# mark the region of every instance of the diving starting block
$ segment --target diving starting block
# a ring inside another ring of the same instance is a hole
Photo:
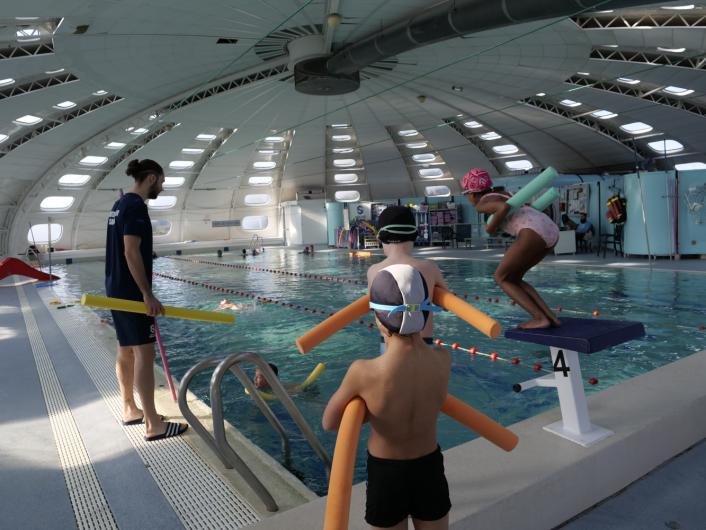
[[[533,329],[528,330],[516,328],[506,330],[505,337],[509,339],[550,346],[553,373],[513,385],[513,390],[520,392],[536,387],[555,387],[558,393],[562,417],[560,421],[544,426],[545,430],[586,447],[591,445],[613,434],[612,431],[591,423],[588,411],[579,361],[579,353],[590,354],[644,336],[645,332],[643,324],[638,322],[589,319],[563,317],[559,328]]]

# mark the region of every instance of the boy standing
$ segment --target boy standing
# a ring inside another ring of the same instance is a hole
[[[366,522],[376,528],[407,528],[407,518],[411,516],[416,529],[447,529],[450,506],[448,486],[444,473],[443,458],[436,437],[437,418],[447,393],[451,356],[445,349],[429,347],[420,335],[435,308],[429,304],[430,291],[422,273],[409,265],[397,263],[384,268],[374,277],[370,290],[370,307],[374,309],[378,327],[387,340],[387,348],[383,355],[370,360],[357,360],[350,367],[339,388],[331,398],[324,413],[322,423],[325,430],[338,429],[346,404],[357,395],[365,401],[371,429],[368,445],[366,508]]]

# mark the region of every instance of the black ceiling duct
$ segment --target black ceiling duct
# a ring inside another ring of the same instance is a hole
[[[435,5],[410,18],[379,31],[333,55],[327,62],[328,71],[338,75],[354,73],[375,62],[421,46],[455,37],[516,24],[560,17],[570,16],[581,11],[598,9],[602,10],[623,8],[648,4],[645,0],[616,0],[610,1],[582,0],[452,0]]]
[[[360,85],[360,77],[357,70],[351,73],[337,74],[333,74],[327,71],[326,64],[329,57],[325,56],[302,61],[296,64],[294,68],[294,73],[295,89],[299,92],[310,95],[324,96],[345,94],[357,90]]]

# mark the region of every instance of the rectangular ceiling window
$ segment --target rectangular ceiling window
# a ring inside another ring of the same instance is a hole
[[[451,195],[451,191],[449,187],[444,185],[438,186],[425,186],[425,196],[430,197],[447,197]]]
[[[40,210],[48,212],[59,212],[68,210],[74,202],[74,197],[70,196],[48,196],[41,201],[40,206]]]
[[[346,128],[350,127],[350,125],[346,123],[338,123],[330,125],[333,128]]]
[[[93,92],[92,94],[96,96],[101,96],[106,95],[109,93],[105,90],[101,90],[103,89]]]
[[[404,130],[399,130],[398,132],[399,136],[405,137],[409,137],[418,135],[419,133],[417,130],[413,129],[408,129]]]
[[[0,79],[0,87],[8,86],[13,84],[15,83],[15,79],[11,78],[7,78],[3,79]]]
[[[148,200],[148,207],[157,210],[164,210],[173,208],[177,202],[177,196],[161,195],[154,199]]]
[[[270,186],[273,182],[273,176],[252,176],[248,178],[248,184],[251,186]]]
[[[37,224],[31,226],[27,234],[27,242],[33,244],[49,244],[50,234],[51,232],[51,244],[58,242],[61,238],[63,233],[63,226],[58,223],[51,223],[51,227],[47,224]]]
[[[511,170],[522,170],[526,171],[533,168],[533,164],[528,160],[514,160],[505,162],[506,167]]]
[[[195,163],[192,161],[174,160],[169,163],[169,167],[172,169],[178,170],[182,170],[189,169],[193,167]]]
[[[79,164],[87,166],[91,166],[95,167],[104,164],[109,158],[102,156],[96,156],[90,155],[83,158],[79,161]]]
[[[343,141],[349,141],[353,138],[352,137],[351,135],[343,134],[340,134],[336,135],[332,135],[331,137],[332,141],[340,142]]]
[[[267,194],[247,194],[244,198],[244,204],[247,206],[263,206],[268,205],[271,201],[271,197]]]
[[[620,77],[616,79],[621,83],[631,85],[635,85],[640,83],[640,80],[624,77]]]
[[[197,135],[196,140],[203,141],[210,141],[215,140],[217,136],[214,134],[210,134],[202,133]]]
[[[483,124],[482,124],[477,121],[474,120],[464,121],[463,125],[468,128],[478,128],[483,127]]]
[[[495,132],[489,132],[487,133],[481,134],[480,137],[483,140],[490,141],[500,139],[502,138],[502,136]]]
[[[273,161],[257,161],[253,163],[253,167],[256,169],[261,170],[269,170],[275,168],[277,165],[277,163]]]
[[[666,93],[677,96],[686,96],[692,94],[695,90],[674,86],[667,86],[662,90]]]
[[[111,142],[107,144],[106,144],[105,148],[113,150],[118,150],[124,148],[126,144],[121,142]]]
[[[74,102],[70,101],[67,100],[56,104],[55,106],[54,104],[54,108],[61,110],[67,110],[75,107],[78,105]]]
[[[621,125],[620,128],[624,131],[631,134],[641,134],[649,132],[653,130],[653,127],[645,123],[641,122],[633,122],[627,124]]]
[[[582,103],[572,100],[568,99],[564,99],[560,101],[560,105],[561,104],[567,107],[574,108],[582,105]]]
[[[144,134],[148,132],[148,129],[140,127],[140,128],[133,129],[130,133],[131,134],[137,136]]]
[[[265,138],[264,141],[269,142],[275,143],[279,143],[284,141],[284,137],[280,136],[269,136]]]
[[[258,216],[247,216],[243,217],[241,222],[241,226],[243,230],[265,230],[268,226],[268,217],[263,215]]]
[[[661,154],[671,154],[679,152],[683,150],[684,146],[678,141],[669,139],[666,139],[647,143],[649,144],[647,145],[654,151]]]
[[[441,178],[444,174],[443,170],[439,168],[424,168],[419,170],[420,177],[429,179],[434,178]]]
[[[618,114],[611,111],[601,109],[593,112],[591,114],[593,117],[604,120],[604,119],[608,119],[613,118],[618,116]]]
[[[333,153],[338,154],[348,154],[353,152],[355,150],[352,148],[333,148],[332,151]]]
[[[73,187],[79,187],[83,186],[89,182],[91,176],[86,174],[65,174],[59,178],[58,183],[60,186]]]
[[[256,151],[260,154],[267,155],[277,155],[281,152],[280,151],[275,149],[259,149]]]
[[[185,177],[177,176],[166,176],[163,185],[164,189],[173,189],[181,187],[185,182]]]
[[[503,155],[518,153],[519,149],[516,145],[510,144],[506,144],[504,145],[499,145],[492,148],[494,152]]]
[[[412,157],[413,161],[418,162],[431,162],[435,160],[436,156],[432,153],[421,153],[423,154],[418,154],[412,155]]]
[[[428,142],[414,142],[410,143],[406,143],[405,146],[406,147],[410,149],[422,149],[428,147]]]
[[[31,115],[24,115],[12,121],[16,124],[26,126],[34,125],[42,121],[42,118],[37,116]]]
[[[9,136],[5,134],[0,134],[0,143],[4,142],[5,141],[9,138]]]
[[[359,192],[355,190],[343,190],[335,192],[335,200],[339,202],[355,202],[359,201],[361,196]]]
[[[344,168],[348,167],[352,167],[356,165],[356,161],[354,159],[347,158],[343,159],[334,159],[332,164],[336,167]]]
[[[182,148],[180,153],[187,155],[198,155],[202,154],[205,150],[206,149],[198,148]]]
[[[702,170],[706,169],[706,163],[702,162],[691,162],[689,163],[677,164],[674,166],[676,170],[681,171]]]
[[[338,173],[334,175],[334,181],[339,184],[352,184],[358,181],[358,175],[351,173]]]

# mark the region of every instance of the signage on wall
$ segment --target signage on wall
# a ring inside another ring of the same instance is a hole
[[[223,220],[219,221],[213,220],[211,223],[212,228],[223,227],[237,227],[241,226],[241,220]]]

